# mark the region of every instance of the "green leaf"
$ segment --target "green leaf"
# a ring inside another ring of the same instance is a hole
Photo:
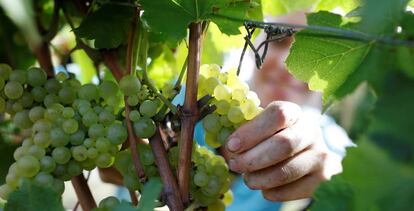
[[[247,1],[241,0],[231,1],[229,2],[221,0],[206,0],[202,1],[198,0],[161,0],[157,1],[149,0],[141,0],[140,3],[144,9],[143,18],[148,24],[153,31],[158,32],[166,36],[169,40],[173,40],[176,42],[182,39],[186,36],[186,29],[191,22],[198,22],[206,20],[213,20],[225,34],[239,34],[238,27],[243,23],[217,16],[225,15],[224,16],[238,19],[253,18],[261,17],[260,7],[257,0]]]
[[[347,13],[353,10],[359,6],[361,0],[320,0],[316,5],[315,11],[324,10],[331,11],[335,9],[339,8],[343,10],[343,12]]]
[[[396,55],[397,59],[396,63],[400,69],[401,70],[409,77],[413,79],[414,79],[414,49],[404,46],[398,46],[397,48]]]
[[[15,210],[24,211],[35,211],[39,210],[44,211],[64,211],[62,203],[61,196],[54,191],[50,188],[42,186],[37,185],[29,181],[25,181],[21,187],[21,188],[10,194],[8,201],[5,207],[5,211],[17,211]]]
[[[112,4],[108,3],[103,5],[102,7],[95,11],[91,13],[84,19],[79,27],[74,31],[79,37],[91,40],[95,40],[95,47],[100,49],[115,48],[121,45],[127,38],[127,34],[131,19],[134,14],[134,11],[132,7],[117,5],[119,4]]]
[[[284,15],[290,13],[299,11],[303,11],[311,9],[314,4],[318,2],[318,0],[296,0],[292,1],[282,0],[261,0],[262,4],[263,12],[264,15],[273,15],[271,16]]]
[[[312,210],[373,210],[411,210],[414,208],[411,202],[414,192],[414,176],[412,167],[408,169],[391,160],[385,152],[376,146],[370,140],[364,140],[360,142],[358,147],[350,149],[345,158],[343,164],[344,169],[342,174],[334,177],[331,181],[322,184],[315,194],[316,198],[314,205],[312,206]]]
[[[308,83],[310,90],[323,91],[323,99],[325,104],[332,99],[331,96],[346,80],[351,73],[358,67],[365,58],[373,43],[368,43],[332,37],[328,37],[322,33],[311,32],[306,29],[296,34],[295,39],[286,62],[288,69],[295,77]],[[342,22],[341,16],[326,12],[320,12],[308,15],[308,25],[314,25],[327,26],[339,28]]]
[[[141,211],[153,211],[156,205],[156,201],[155,201],[159,196],[162,190],[163,186],[160,178],[151,178],[145,185],[143,189],[142,195],[140,201],[138,205],[138,210]]]
[[[130,203],[125,201],[120,202],[122,203],[116,205],[109,210],[112,211],[137,211],[139,210]],[[141,201],[140,202],[141,204]]]
[[[362,8],[362,18],[360,30],[366,32],[377,34],[393,34],[400,21],[403,14],[406,9],[407,4],[409,0],[365,0]]]

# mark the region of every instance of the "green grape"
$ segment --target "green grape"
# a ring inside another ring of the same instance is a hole
[[[226,100],[220,100],[214,103],[216,106],[216,111],[217,113],[222,115],[227,114],[229,109],[230,109],[230,103]]]
[[[139,120],[141,116],[139,112],[137,110],[133,110],[129,113],[129,117],[131,121],[135,122]]]
[[[140,100],[144,100],[148,98],[149,94],[150,94],[148,89],[146,85],[142,86],[142,87],[140,91],[139,91],[137,95]]]
[[[52,157],[57,164],[65,164],[70,160],[71,156],[71,152],[68,148],[62,147],[56,147],[52,152]]]
[[[24,108],[27,108],[32,107],[33,102],[34,100],[32,95],[28,92],[24,92],[20,100],[21,100],[21,103]]]
[[[13,71],[12,71],[9,77],[9,81],[13,81],[17,82],[21,84],[25,84],[27,80],[27,71],[21,70],[15,70]]]
[[[14,112],[18,112],[23,111],[23,106],[20,100],[14,103],[13,104],[12,108]]]
[[[209,181],[207,185],[203,187],[202,188],[203,193],[204,193],[209,196],[213,196],[214,195],[219,194],[219,193],[221,189],[220,179],[219,178],[215,176],[211,176]]]
[[[95,106],[94,105],[93,110],[95,113],[99,113],[103,111],[104,109],[100,106]]]
[[[55,104],[61,103],[60,102],[59,97],[57,95],[53,94],[50,94],[46,95],[43,101],[44,105],[47,107],[49,107]]]
[[[117,84],[111,81],[105,80],[100,84],[98,88],[99,88],[99,92],[101,97],[105,99],[109,98],[111,96],[117,95],[119,89]]]
[[[82,86],[78,92],[78,95],[80,99],[84,99],[90,101],[95,100],[99,98],[99,91],[96,85],[92,84],[86,84]]]
[[[149,165],[153,164],[155,159],[151,149],[150,149],[149,145],[148,145],[141,144],[137,146],[138,148],[140,159],[143,165]]]
[[[70,107],[65,107],[62,112],[62,116],[67,119],[73,118],[75,114],[75,111]]]
[[[68,77],[64,72],[61,72],[57,73],[55,77],[58,81],[62,82],[68,79]]]
[[[45,156],[40,159],[40,170],[43,172],[50,173],[54,171],[56,167],[56,163],[52,157],[48,156]]]
[[[19,184],[19,180],[21,179],[19,175],[16,174],[16,172],[9,172],[6,177],[5,180],[6,184],[13,188],[17,188]]]
[[[4,90],[4,92],[6,96],[10,99],[16,99],[20,98],[23,94],[23,86],[18,82],[14,81],[10,81],[5,85]]]
[[[44,98],[46,97],[47,93],[46,89],[45,89],[42,87],[34,87],[31,91],[31,93],[33,97],[35,102],[39,102],[37,103],[43,102]]]
[[[192,194],[195,199],[195,202],[200,205],[205,207],[215,202],[217,196],[213,196],[207,195],[201,190],[200,189],[195,191]]]
[[[143,116],[148,117],[153,117],[157,112],[157,108],[158,106],[156,102],[154,101],[149,100],[146,100],[140,105],[139,110],[139,111]]]
[[[76,161],[81,161],[79,162],[86,160],[88,157],[88,151],[85,146],[81,145],[79,146],[75,146],[71,148],[72,156]]]
[[[129,106],[134,106],[138,105],[139,101],[139,99],[137,95],[132,95],[128,97],[127,100]]]
[[[141,84],[139,80],[136,76],[131,75],[127,75],[122,78],[119,83],[119,87],[121,91],[124,95],[129,96],[136,94],[140,91],[141,87]]]
[[[222,146],[225,142],[226,144],[227,139],[231,134],[234,131],[231,128],[223,127],[220,131],[217,136],[217,140]]]
[[[101,137],[97,139],[96,142],[95,146],[98,151],[103,153],[108,152],[109,148],[110,148],[111,144],[107,138]]]
[[[218,200],[214,200],[216,201],[207,207],[207,211],[225,211],[226,206],[222,200],[216,199]]]
[[[235,89],[234,91],[233,89],[232,96],[231,98],[240,102],[244,101],[246,98],[247,92],[243,91],[245,90],[239,89]]]
[[[88,105],[81,105],[79,108],[79,112],[82,116],[87,114],[89,112],[94,112],[92,108]]]
[[[46,152],[45,149],[37,145],[33,145],[29,147],[28,155],[32,155],[34,157],[38,159],[40,159],[45,156]]]
[[[144,170],[145,174],[149,176],[150,177],[159,177],[158,169],[154,166],[152,165],[148,165],[150,166],[144,166]]]
[[[125,127],[120,123],[116,122],[116,123],[111,124],[108,128],[106,135],[106,136],[111,144],[116,145],[121,144],[127,139],[128,135],[128,133]]]
[[[28,147],[24,147],[23,146],[16,148],[13,154],[13,156],[15,160],[19,160],[22,157],[28,153]]]
[[[228,119],[233,123],[239,123],[243,121],[244,120],[244,116],[242,111],[240,107],[232,106],[229,110],[228,114],[227,115]]]
[[[33,139],[34,143],[35,144],[41,147],[46,148],[51,144],[51,140],[49,136],[48,132],[38,132],[34,137]]]
[[[155,133],[156,131],[156,127],[155,123],[152,119],[145,117],[143,117],[138,120],[138,121],[133,123],[133,125],[134,131],[136,135],[142,138],[148,138],[152,137]]]
[[[227,191],[227,193],[226,191],[222,200],[225,205],[228,206],[233,202],[233,193],[231,191]]]
[[[19,175],[30,178],[34,176],[38,173],[40,169],[40,165],[39,161],[35,157],[30,155],[25,155],[27,156],[24,156],[17,161],[17,167],[16,165],[17,170],[19,173]]]
[[[228,77],[228,72],[222,72],[224,73],[220,73],[218,77],[221,82],[223,83],[227,83]]]
[[[194,182],[197,186],[202,187],[208,184],[209,178],[207,174],[205,172],[201,171],[197,171],[194,176]]]
[[[169,161],[172,167],[177,167],[178,165],[179,151],[178,147],[173,147],[169,149],[168,156]]]
[[[6,104],[5,100],[1,97],[0,98],[0,113],[4,113],[6,109]]]
[[[76,98],[76,93],[74,89],[70,87],[63,87],[58,93],[58,95],[59,99],[62,104],[69,105],[73,103]]]
[[[73,177],[78,175],[82,173],[82,166],[77,162],[72,160],[70,161],[69,162],[67,166],[67,172],[69,176],[70,174],[70,177]]]
[[[64,182],[62,180],[58,179],[54,179],[53,183],[51,187],[57,194],[62,195],[65,189]]]
[[[125,150],[120,152],[116,155],[116,156],[115,160],[114,165],[124,176],[128,170],[128,165],[132,162],[131,159],[131,154],[129,150]]]
[[[89,138],[85,139],[83,142],[83,146],[87,147],[85,148],[90,148],[95,146],[95,144],[94,140],[93,140]]]
[[[64,81],[62,84],[63,87],[70,87],[77,92],[81,87],[82,86],[80,82],[81,81],[79,81],[75,79],[71,79]]]
[[[80,163],[83,169],[89,171],[93,170],[96,166],[95,161],[94,159],[88,159]]]
[[[99,114],[99,122],[102,124],[106,126],[114,122],[115,120],[115,114],[114,116],[113,112],[109,111],[106,109],[105,109],[100,113]]]
[[[34,125],[33,126],[33,130],[37,132],[48,132],[51,128],[52,126],[50,121],[45,119],[41,119],[37,121],[36,121]]]
[[[0,186],[0,198],[5,199],[3,200],[7,200],[9,196],[14,190],[15,189],[11,187],[7,184],[4,184]]]
[[[90,111],[86,113],[82,118],[82,123],[87,127],[89,127],[93,125],[94,124],[98,123],[99,119],[98,115],[93,111]]]
[[[39,185],[44,186],[48,187],[46,186],[51,186],[53,183],[54,179],[52,175],[48,173],[44,172],[41,172],[34,177],[34,182],[38,184]]]
[[[79,126],[77,121],[73,119],[68,119],[64,120],[64,121],[62,125],[62,128],[65,133],[72,134],[76,132],[78,130]]]
[[[209,146],[214,147],[212,148],[217,148],[221,146],[221,144],[222,143],[218,142],[217,138],[217,134],[209,132],[210,131],[205,131],[205,143]]]
[[[254,118],[259,112],[258,108],[252,100],[247,99],[241,104],[241,108],[243,113],[246,120],[250,120]]]
[[[231,88],[226,85],[218,84],[214,89],[214,97],[218,100],[227,100],[231,99],[232,95],[232,91]]]
[[[207,78],[205,82],[205,86],[204,88],[207,93],[214,93],[214,91],[216,87],[217,86],[221,83],[217,78],[211,77],[209,78]]]
[[[113,163],[114,161],[114,157],[113,157],[108,153],[104,153],[99,155],[98,156],[95,161],[96,165],[101,168],[106,168],[110,167]]]
[[[252,100],[250,101],[254,102],[255,105],[258,106],[260,105],[260,100],[256,93],[252,91],[248,91],[246,98],[248,100]]]
[[[88,131],[88,134],[90,138],[96,138],[94,139],[104,136],[106,132],[104,126],[101,124],[95,124],[91,126]]]
[[[70,141],[70,136],[63,131],[64,130],[59,127],[55,127],[57,128],[54,128],[50,131],[49,136],[51,140],[51,146],[56,147],[63,147],[67,145]]]
[[[25,138],[22,143],[23,148],[24,147],[28,147],[33,145],[34,143],[32,138],[30,136],[29,138]]]
[[[45,72],[42,69],[33,67],[34,68],[30,68],[27,72],[27,80],[28,84],[32,86],[33,87],[42,86],[47,80],[47,76]]]
[[[98,150],[97,149],[92,147],[92,148],[87,149],[87,157],[90,159],[95,159],[99,154]]]
[[[29,111],[27,110],[26,110],[16,113],[14,117],[13,118],[13,123],[18,127],[22,129],[26,129],[32,126],[32,123],[29,117]]]
[[[35,122],[43,118],[45,110],[44,108],[40,106],[35,106],[37,107],[33,107],[29,112],[29,117],[32,122]]]
[[[6,110],[5,108],[6,113],[11,114],[9,115],[14,115],[15,113],[14,109],[13,111],[13,106],[14,102],[12,100],[8,100],[6,103]]]
[[[75,146],[80,145],[82,144],[85,138],[85,132],[83,130],[79,130],[75,132],[76,133],[71,134],[69,138],[71,145]]]
[[[120,204],[120,202],[117,198],[113,196],[109,196],[109,197],[102,199],[99,204],[99,208],[110,209],[111,209],[115,206],[119,204]]]
[[[216,134],[220,131],[221,127],[220,123],[220,119],[218,115],[214,114],[208,114],[203,120],[203,126],[206,130],[207,131]]]
[[[58,81],[54,78],[50,79],[48,79],[44,85],[44,87],[49,94],[52,94],[57,95],[62,86],[61,85],[59,81]]]
[[[57,178],[61,179],[65,181],[69,179],[69,175],[67,171],[67,165],[57,165],[53,173],[53,175]]]
[[[8,64],[0,63],[0,78],[1,76],[4,80],[8,79],[12,71],[12,69]]]

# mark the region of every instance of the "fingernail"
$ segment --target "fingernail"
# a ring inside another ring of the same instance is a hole
[[[234,159],[230,159],[229,162],[229,168],[233,171],[238,172],[238,168],[237,163]]]
[[[240,144],[240,140],[237,138],[232,138],[228,141],[227,146],[228,150],[234,152],[239,150],[241,146]]]

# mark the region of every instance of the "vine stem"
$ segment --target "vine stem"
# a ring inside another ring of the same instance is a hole
[[[189,43],[187,75],[186,83],[185,98],[184,104],[181,113],[181,140],[179,143],[179,151],[178,176],[178,181],[180,188],[180,193],[184,203],[187,204],[190,202],[189,193],[189,184],[191,161],[191,157],[195,124],[198,118],[197,96],[198,82],[198,76],[200,65],[201,49],[202,27],[202,23],[191,23],[190,26]]]
[[[132,158],[134,162],[134,166],[139,179],[140,178],[141,179],[145,178],[145,173],[143,168],[141,164],[140,158],[137,149],[137,141],[136,143],[137,138],[134,132],[131,121],[129,118],[130,108],[127,103],[127,97],[125,97],[125,118],[127,126],[128,134],[128,138],[130,146]]]
[[[129,30],[128,37],[128,43],[126,55],[126,70],[128,74],[132,74],[133,70],[137,67],[133,67],[133,63],[134,57],[133,53],[134,51],[134,47],[136,47],[135,42],[136,42],[135,37],[139,15],[139,11],[140,12],[138,8],[135,8],[134,13],[134,14],[131,25]]]
[[[78,199],[81,206],[84,211],[89,211],[97,207],[96,203],[93,197],[89,187],[85,178],[83,174],[80,174],[80,175],[73,177],[71,180],[73,186]]]
[[[166,197],[168,206],[171,211],[183,211],[184,209],[180,194],[178,185],[175,177],[170,166],[165,148],[163,144],[162,138],[159,130],[160,130],[158,123],[157,125],[157,129],[155,134],[149,140],[155,159],[164,188],[164,193]]]
[[[34,49],[33,50],[37,60],[42,68],[44,69],[48,77],[53,77],[54,75],[54,70],[53,65],[51,59],[51,55],[49,47],[47,42],[43,42],[38,46],[34,47]]]

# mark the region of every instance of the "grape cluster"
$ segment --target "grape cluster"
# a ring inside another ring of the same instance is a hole
[[[31,128],[32,134],[22,142],[22,145],[15,150],[14,155],[16,162],[10,166],[6,179],[6,184],[0,187],[0,197],[6,199],[9,193],[19,187],[24,179],[31,179],[38,184],[54,188],[58,193],[62,193],[64,189],[63,181],[69,180],[75,176],[81,174],[83,170],[91,170],[97,166],[105,168],[112,165],[121,145],[127,138],[127,132],[121,121],[116,120],[115,109],[122,98],[117,84],[108,80],[98,86],[91,84],[81,85],[79,81],[58,75],[60,80],[46,78],[46,74],[40,68],[32,68],[27,71],[13,70],[5,65],[0,65],[1,84],[5,83],[0,100],[5,103],[5,109],[0,109],[1,113],[5,111],[11,115],[15,124],[22,129]]]
[[[212,104],[216,106],[216,110],[212,113],[207,115],[203,120],[203,126],[205,130],[205,140],[208,145],[215,148],[219,147],[224,144],[231,133],[237,128],[247,121],[252,119],[261,112],[260,101],[255,92],[249,90],[249,86],[238,78],[235,70],[231,70],[227,72],[221,72],[219,65],[203,65],[200,69],[198,99],[208,94],[213,96]]]
[[[205,148],[194,145],[192,160],[190,191],[194,202],[193,207],[208,207],[211,205],[223,204],[223,208],[227,204],[231,204],[231,193],[229,190],[231,184],[229,171],[224,159]],[[136,190],[141,191],[143,185],[137,176],[131,156],[131,151],[128,149],[117,154],[114,166],[120,171],[123,176],[124,184],[129,190]],[[139,153],[140,159],[147,177],[159,177],[153,154],[149,145],[144,144],[140,144],[137,146]],[[178,165],[179,150],[178,147],[173,147],[168,150],[168,155],[169,162],[174,173],[176,172]]]

